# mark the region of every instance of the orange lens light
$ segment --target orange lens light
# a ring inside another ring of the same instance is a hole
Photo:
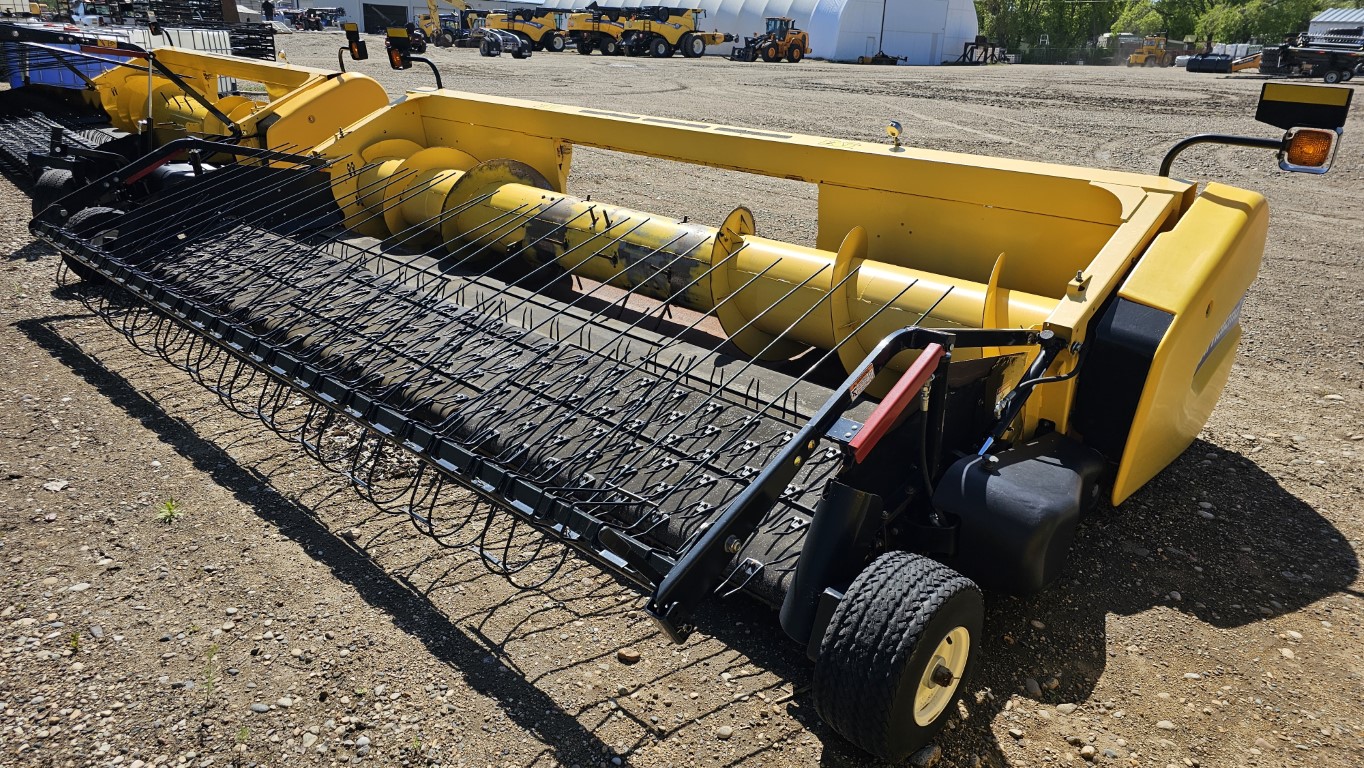
[[[1286,151],[1286,161],[1292,165],[1307,168],[1320,168],[1330,162],[1336,136],[1330,131],[1307,129],[1298,129],[1289,139]]]

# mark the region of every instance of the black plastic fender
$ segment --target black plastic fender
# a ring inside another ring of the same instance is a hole
[[[943,561],[986,589],[1025,596],[1040,590],[1061,572],[1080,518],[1098,499],[1100,482],[1108,468],[1102,454],[1058,433],[1053,433],[991,456],[966,456],[952,465],[938,483],[933,498],[934,508],[958,521],[957,552]]]

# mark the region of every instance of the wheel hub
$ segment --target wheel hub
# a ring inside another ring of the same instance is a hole
[[[966,627],[958,626],[946,634],[938,644],[925,668],[916,690],[913,708],[915,723],[926,728],[940,717],[951,701],[963,676],[969,655],[971,638]]]

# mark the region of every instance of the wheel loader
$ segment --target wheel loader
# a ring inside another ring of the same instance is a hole
[[[746,37],[742,46],[735,46],[729,57],[732,61],[754,62],[760,55],[764,61],[772,63],[784,60],[793,63],[798,63],[810,52],[808,36],[808,32],[797,28],[793,19],[786,17],[767,17],[766,22],[766,30],[756,37]]]
[[[706,32],[699,30],[699,21],[706,16],[705,10],[697,8],[681,8],[654,6],[637,8],[626,23],[621,40],[622,47],[627,55],[667,58],[679,51],[686,58],[698,58],[703,56],[708,46],[734,41],[732,35],[716,31]]]
[[[1126,63],[1126,67],[1168,67],[1173,66],[1178,55],[1183,52],[1182,44],[1174,44],[1163,36],[1147,36],[1140,47],[1128,56]]]
[[[754,600],[813,661],[810,705],[841,737],[884,760],[903,760],[952,720],[986,643],[982,590],[1031,595],[1062,575],[1078,523],[1103,498],[1120,506],[1188,447],[1211,413],[1235,360],[1243,302],[1259,267],[1269,221],[1265,198],[1254,191],[1172,177],[1177,157],[1207,143],[1261,148],[1286,170],[1325,173],[1333,161],[1352,91],[1322,86],[1265,83],[1255,117],[1278,130],[1267,136],[1196,135],[1173,146],[1157,175],[913,149],[893,122],[890,143],[827,138],[449,91],[414,91],[357,117],[303,107],[317,131],[270,138],[270,151],[192,135],[176,139],[70,191],[40,211],[30,227],[85,278],[70,291],[113,328],[348,480],[365,499],[445,546],[474,550],[477,560],[524,589],[546,584],[572,556],[586,559],[638,586],[660,631],[677,642],[708,628],[696,610],[709,599]],[[679,219],[578,194],[571,173],[576,145],[816,185],[820,205],[814,240],[799,243],[762,235],[763,223],[743,205],[716,221]],[[102,82],[90,101],[18,87],[0,94],[0,109],[96,123],[121,101]],[[174,188],[147,187],[140,180],[191,152],[200,162]],[[194,106],[154,98],[144,131],[196,112]],[[183,52],[183,71],[213,72],[221,59]],[[169,95],[174,78],[137,72]]]
[[[416,16],[416,23],[426,40],[437,47],[444,48],[451,47],[470,37],[470,31],[462,21],[470,9],[464,0],[440,0],[455,9],[456,13],[440,13],[438,0],[426,0],[427,13]]]
[[[485,24],[487,29],[505,31],[517,36],[529,50],[561,52],[565,49],[567,37],[558,27],[562,12],[553,10],[521,8],[502,11],[495,11],[487,15]]]
[[[621,41],[630,12],[622,8],[600,7],[594,2],[583,11],[570,13],[566,25],[567,33],[579,54],[588,55],[595,51],[605,55],[620,55],[624,53]]]

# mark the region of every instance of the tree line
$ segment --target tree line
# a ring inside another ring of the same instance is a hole
[[[982,34],[1012,50],[1041,45],[1045,35],[1047,47],[1082,48],[1103,33],[1167,34],[1171,39],[1180,40],[1192,35],[1199,41],[1277,43],[1288,35],[1305,31],[1311,18],[1328,7],[1359,7],[1363,0],[975,0]]]

